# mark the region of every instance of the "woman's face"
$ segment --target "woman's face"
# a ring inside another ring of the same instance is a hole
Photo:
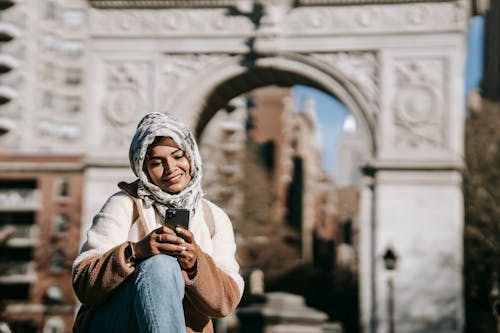
[[[184,151],[180,149],[176,143],[169,137],[163,138],[153,144],[146,156],[145,164],[146,170],[152,183],[159,187],[164,191],[173,194],[178,193],[187,187],[191,180],[190,169],[190,162],[186,156]]]

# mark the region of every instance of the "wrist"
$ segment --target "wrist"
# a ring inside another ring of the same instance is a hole
[[[196,276],[197,272],[197,260],[192,267],[188,269],[184,269],[187,274],[189,278],[194,278]]]
[[[126,248],[125,249],[125,258],[128,264],[134,264],[138,262],[139,261],[137,257],[136,256],[135,246],[136,244],[132,242],[128,242],[128,244]]]

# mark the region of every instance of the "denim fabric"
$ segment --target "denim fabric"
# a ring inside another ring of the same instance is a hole
[[[167,255],[156,255],[141,262],[132,276],[130,276],[102,306],[98,308],[92,319],[88,333],[98,333],[102,332],[109,333],[184,333],[186,329],[182,301],[184,294],[184,282],[178,262],[175,258]]]

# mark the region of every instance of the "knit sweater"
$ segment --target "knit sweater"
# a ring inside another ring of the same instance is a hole
[[[73,288],[82,305],[76,318],[73,332],[86,332],[93,312],[99,305],[103,304],[118,286],[135,271],[135,266],[127,262],[125,255],[125,249],[129,241],[136,242],[153,230],[161,226],[155,210],[151,208],[140,207],[142,214],[134,214],[134,201],[126,192],[120,191],[111,196],[98,214],[94,217],[92,225],[87,234],[87,239],[73,265]],[[197,244],[198,259],[196,276],[192,279],[182,270],[186,288],[183,302],[186,322],[186,332],[213,332],[211,317],[223,317],[234,311],[242,296],[244,285],[235,256],[236,247],[231,222],[222,209],[207,200],[204,200],[211,210],[215,226],[215,232],[212,236],[206,223],[201,201],[189,225],[189,229],[193,234]],[[132,222],[134,215],[139,217]]]

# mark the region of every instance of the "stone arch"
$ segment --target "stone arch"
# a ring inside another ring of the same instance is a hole
[[[123,1],[100,0],[87,2],[92,6],[111,10],[89,9],[89,38],[88,44],[90,65],[85,68],[93,89],[81,90],[89,99],[81,118],[88,131],[84,146],[90,168],[86,168],[86,193],[85,215],[87,222],[98,207],[95,199],[105,183],[115,188],[116,180],[108,176],[108,168],[121,175],[126,164],[126,133],[133,132],[134,120],[148,110],[171,113],[194,129],[208,120],[217,108],[217,95],[227,87],[237,91],[220,96],[221,104],[232,96],[268,82],[294,79],[325,91],[341,100],[358,120],[372,158],[362,180],[359,232],[359,262],[361,323],[363,332],[384,332],[393,324],[396,331],[462,331],[463,309],[461,276],[463,211],[460,170],[463,147],[463,122],[462,73],[467,10],[464,0],[388,1],[370,0],[230,1],[155,1],[155,10],[151,10],[151,0]],[[117,99],[132,91],[126,123],[100,105],[110,97]],[[65,138],[43,130],[38,134],[28,131],[26,143],[54,145]],[[400,258],[397,272],[389,272],[383,267],[382,256],[389,246]],[[390,297],[385,279],[394,277],[394,301],[398,306],[391,324],[386,310]],[[26,119],[38,123],[55,115],[51,110]],[[420,95],[434,102],[420,108]],[[369,61],[356,69],[357,61],[368,55]],[[257,81],[252,73],[262,75],[267,81]],[[16,126],[2,124],[15,133]],[[341,63],[347,57],[355,62]],[[50,51],[53,44],[49,43],[44,47]],[[368,76],[363,71],[369,64]]]
[[[354,116],[360,125],[361,134],[365,140],[371,157],[375,156],[376,150],[374,111],[370,110],[369,103],[358,88],[351,82],[350,78],[336,69],[304,55],[279,55],[281,56],[260,57],[250,62],[246,61],[243,57],[233,57],[228,60],[223,61],[201,73],[196,78],[196,83],[186,85],[185,89],[180,91],[172,101],[173,114],[182,115],[183,119],[194,129],[198,137],[211,118],[219,109],[224,108],[229,100],[253,89],[273,84],[278,86],[289,87],[296,84],[306,85],[323,91],[339,99]]]

